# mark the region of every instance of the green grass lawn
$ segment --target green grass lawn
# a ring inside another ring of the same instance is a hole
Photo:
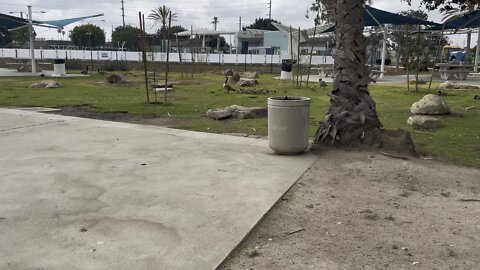
[[[178,82],[174,91],[168,94],[168,103],[163,105],[163,94],[158,94],[156,104],[146,104],[144,83],[141,73],[128,73],[125,78],[128,83],[118,86],[107,84],[103,76],[97,75],[81,78],[61,78],[55,79],[64,86],[58,89],[29,89],[28,85],[41,79],[36,77],[0,77],[0,106],[33,106],[56,107],[88,105],[94,110],[100,112],[126,112],[136,115],[150,115],[167,118],[169,113],[174,120],[172,127],[191,130],[218,133],[246,133],[254,135],[267,135],[267,119],[215,121],[205,118],[203,113],[212,108],[222,108],[234,104],[246,106],[266,106],[266,97],[274,95],[296,95],[307,96],[312,99],[311,112],[311,136],[315,133],[319,121],[323,120],[328,107],[328,90],[320,90],[316,83],[314,87],[298,89],[294,88],[292,83],[273,79],[271,75],[261,75],[259,88],[276,90],[276,94],[266,95],[252,95],[233,93],[224,93],[222,86],[225,77],[212,73],[196,74],[193,79],[181,79],[179,74],[173,74],[170,80]],[[406,85],[389,86],[372,84],[369,89],[377,105],[377,110],[384,128],[407,128],[411,130],[417,150],[432,156],[436,159],[455,164],[480,167],[480,101],[472,99],[474,95],[480,95],[480,90],[469,91],[449,90],[445,98],[453,113],[449,116],[442,116],[443,127],[434,131],[415,131],[406,125],[410,105],[428,93],[425,85],[419,93],[407,92]],[[476,106],[474,110],[464,111],[468,106]],[[154,94],[150,93],[150,99],[154,102]]]

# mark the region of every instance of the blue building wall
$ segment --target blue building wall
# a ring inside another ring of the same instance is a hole
[[[279,31],[267,31],[260,33],[255,34],[244,32],[236,32],[234,36],[237,52],[239,54],[247,53],[252,48],[264,48],[258,53],[263,54],[279,54],[282,52],[287,53],[289,49],[289,40],[287,35]],[[240,41],[239,39],[240,33],[243,41]]]
[[[289,46],[289,40],[287,35],[279,31],[273,31],[271,32],[265,32],[264,35],[264,47],[275,47],[282,52],[288,52]]]

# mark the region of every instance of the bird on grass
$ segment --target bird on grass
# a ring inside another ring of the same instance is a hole
[[[325,83],[322,78],[319,78],[319,81],[320,89],[324,89],[327,85],[326,81]]]
[[[227,91],[228,94],[231,91],[235,92],[236,90],[228,84],[228,76],[224,77],[226,78],[225,82],[223,83],[223,87],[225,91]]]
[[[448,94],[440,90],[436,91],[438,92],[438,96],[445,96]]]

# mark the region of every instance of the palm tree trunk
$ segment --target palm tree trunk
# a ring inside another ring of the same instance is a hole
[[[335,69],[335,77],[330,102],[330,107],[327,113],[326,121],[321,124],[315,137],[315,142],[332,141],[330,142],[350,145],[361,144],[374,144],[378,143],[381,125],[376,112],[376,106],[368,91],[368,85],[370,81],[368,68],[366,64],[366,43],[363,33],[364,20],[363,22],[364,0],[337,0],[335,9],[336,21],[336,47],[334,51]]]

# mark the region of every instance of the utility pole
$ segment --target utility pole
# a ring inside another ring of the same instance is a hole
[[[124,0],[121,0],[122,8],[121,7],[122,13],[123,27],[125,27],[125,11],[124,4]]]
[[[272,0],[269,0],[268,6],[269,10],[268,15],[269,21],[271,21],[271,12],[272,4]]]
[[[31,57],[32,73],[36,73],[36,68],[34,50],[34,42],[33,29],[32,10],[32,6],[30,5],[28,5],[28,13],[29,29],[30,45]]]

